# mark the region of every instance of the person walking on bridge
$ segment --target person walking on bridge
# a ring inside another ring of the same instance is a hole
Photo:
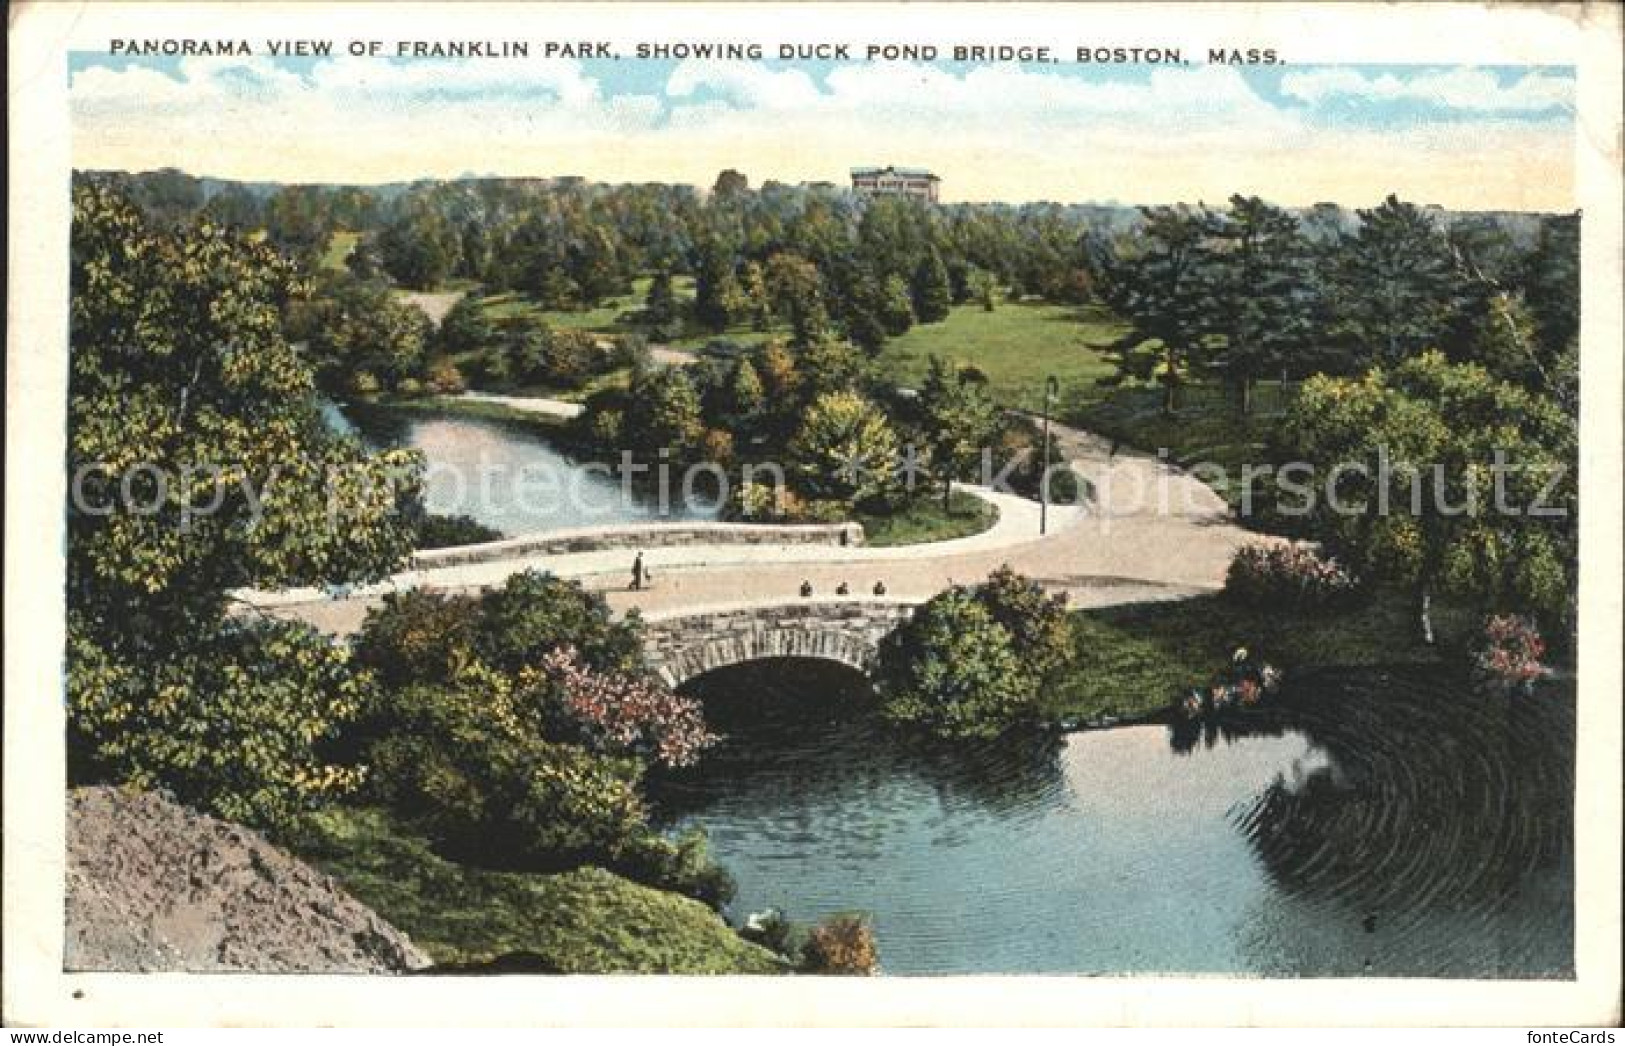
[[[647,575],[643,561],[643,554],[640,550],[636,555],[632,567],[631,590],[636,591],[642,591]]]

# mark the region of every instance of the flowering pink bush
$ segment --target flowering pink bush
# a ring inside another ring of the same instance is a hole
[[[1495,615],[1486,620],[1480,645],[1474,655],[1474,664],[1481,678],[1492,684],[1507,687],[1527,686],[1547,672],[1540,660],[1545,652],[1545,644],[1534,623],[1527,618],[1514,615]]]
[[[1357,580],[1334,559],[1323,557],[1304,545],[1281,543],[1261,543],[1243,546],[1236,553],[1227,572],[1225,590],[1228,595],[1245,603],[1268,606],[1286,605],[1298,608],[1317,608],[1331,605],[1353,594],[1357,587]]]
[[[627,674],[593,671],[572,647],[564,647],[548,653],[541,661],[543,671],[556,688],[561,714],[585,742],[603,751],[642,754],[667,767],[691,766],[703,751],[720,740],[705,725],[700,704],[657,684]]]

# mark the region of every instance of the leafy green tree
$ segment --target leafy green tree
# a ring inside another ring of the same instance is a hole
[[[652,279],[645,300],[642,319],[645,324],[652,328],[664,328],[675,322],[679,317],[679,308],[674,289],[671,273],[666,270],[661,270]]]
[[[949,313],[952,297],[948,271],[938,250],[932,246],[926,253],[915,270],[911,286],[913,312],[920,323],[935,323],[946,319]]]
[[[760,263],[753,260],[746,263],[741,273],[740,282],[746,309],[753,329],[757,331],[767,331],[772,324],[772,298],[767,284],[765,271]]]
[[[442,319],[435,333],[435,343],[443,354],[458,354],[473,352],[483,348],[495,340],[495,329],[486,312],[472,296],[465,296],[454,303]]]
[[[657,367],[634,377],[627,396],[623,428],[623,435],[629,449],[651,455],[664,447],[680,458],[696,450],[705,427],[698,394],[692,382],[678,367]]]
[[[739,195],[749,191],[749,181],[745,174],[729,167],[719,173],[713,187],[713,195],[724,198]]]
[[[1577,436],[1574,420],[1551,400],[1492,377],[1481,365],[1449,363],[1439,352],[1426,352],[1390,372],[1375,370],[1359,380],[1319,376],[1308,381],[1277,433],[1279,457],[1313,465],[1318,486],[1314,497],[1291,496],[1281,512],[1300,521],[1361,574],[1409,587],[1415,594],[1423,639],[1433,642],[1432,599],[1442,591],[1491,609],[1531,613],[1552,624],[1567,622],[1572,614],[1575,557]]]
[[[876,289],[874,297],[874,314],[888,336],[899,336],[907,332],[915,321],[908,283],[901,276],[890,276]]]
[[[715,333],[726,330],[744,305],[744,297],[736,276],[733,259],[721,245],[713,243],[703,249],[697,274],[693,311],[696,322]]]
[[[850,343],[831,337],[824,337],[803,348],[795,365],[795,387],[802,403],[808,403],[826,394],[837,392],[850,392],[861,393],[869,382],[871,371],[871,362]]]
[[[931,451],[931,458],[943,483],[943,503],[945,512],[951,503],[952,483],[967,469],[974,467],[980,460],[983,448],[990,447],[998,428],[998,407],[987,394],[983,384],[972,379],[966,370],[952,367],[940,358],[931,356],[927,376],[920,390],[919,400],[923,429]]]
[[[829,317],[825,306],[822,277],[817,267],[804,257],[788,252],[780,252],[769,258],[765,271],[766,283],[775,305],[775,311],[786,319],[792,327],[794,343],[799,347],[811,346],[829,332]]]
[[[411,548],[421,462],[409,452],[368,453],[329,432],[317,414],[311,369],[282,333],[282,309],[291,294],[293,272],[272,248],[206,223],[180,233],[153,233],[127,201],[106,189],[82,187],[74,193],[71,256],[68,549],[68,711],[71,763],[86,775],[172,787],[187,800],[229,816],[267,824],[343,785],[344,774],[329,770],[316,749],[353,710],[361,689],[325,642],[294,626],[246,626],[225,620],[231,589],[374,580],[396,568]]]
[[[982,601],[964,587],[955,587],[932,598],[880,643],[877,671],[882,698],[882,713],[888,719],[952,739],[994,737],[1033,714],[1039,681],[1016,647],[1009,631],[997,622]]]
[[[740,425],[747,426],[761,413],[765,405],[763,386],[755,368],[748,359],[740,359],[733,368],[728,388],[727,411]]]
[[[854,392],[826,392],[811,403],[789,449],[799,486],[816,498],[840,501],[850,505],[883,494],[891,485],[891,472],[897,451],[896,437],[883,412],[871,402]]]

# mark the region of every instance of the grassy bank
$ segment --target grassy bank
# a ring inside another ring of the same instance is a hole
[[[425,841],[396,825],[385,813],[372,809],[337,808],[309,816],[293,846],[297,853],[333,876],[353,895],[410,937],[440,965],[485,964],[504,957],[523,957],[527,967],[566,973],[756,974],[782,972],[782,964],[773,954],[740,938],[708,907],[691,899],[642,886],[593,866],[553,875],[495,872],[458,865],[434,854]]]
[[[1104,715],[1136,718],[1166,709],[1191,687],[1211,684],[1238,646],[1290,672],[1319,667],[1438,662],[1442,654],[1421,642],[1410,602],[1393,593],[1378,593],[1346,611],[1311,614],[1288,610],[1262,610],[1241,606],[1219,595],[1162,603],[1147,603],[1077,611],[1072,617],[1076,655],[1065,677],[1048,689],[1045,712],[1053,718],[1091,719]],[[1443,634],[1460,634],[1464,626],[1446,609],[1437,612]]]
[[[866,546],[887,547],[953,539],[980,533],[992,527],[998,520],[998,508],[976,496],[960,491],[955,491],[946,512],[939,498],[929,497],[905,503],[892,512],[885,514],[858,513],[855,520],[864,526]]]

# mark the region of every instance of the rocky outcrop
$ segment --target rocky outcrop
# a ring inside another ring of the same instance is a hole
[[[334,880],[275,847],[250,829],[194,812],[154,794],[104,787],[76,789],[68,794],[67,827],[65,966],[70,970],[146,972],[393,973],[425,968],[431,961],[400,932],[344,892]]]

